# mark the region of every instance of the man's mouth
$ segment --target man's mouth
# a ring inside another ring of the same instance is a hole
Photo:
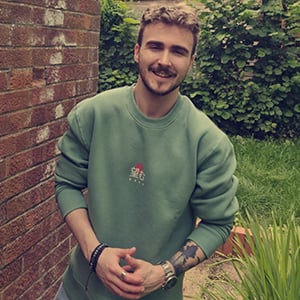
[[[164,70],[158,69],[157,70],[153,69],[151,71],[157,76],[163,78],[170,78],[175,77],[175,74],[172,72],[168,70]]]

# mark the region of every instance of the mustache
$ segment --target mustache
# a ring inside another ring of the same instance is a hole
[[[160,66],[156,67],[150,67],[150,71],[158,73],[163,73],[169,76],[175,76],[176,74],[170,67]]]

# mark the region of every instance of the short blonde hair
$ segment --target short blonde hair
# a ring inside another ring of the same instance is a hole
[[[141,19],[137,42],[140,46],[142,43],[143,35],[145,27],[148,25],[161,22],[170,25],[176,25],[187,29],[193,34],[194,42],[192,51],[192,55],[194,54],[196,49],[200,28],[199,21],[195,10],[191,7],[185,4],[178,4],[180,5],[169,6],[149,7],[144,13]]]

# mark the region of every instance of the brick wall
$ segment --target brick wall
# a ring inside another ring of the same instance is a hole
[[[98,0],[22,0],[0,1],[0,227],[0,300],[19,299],[52,299],[58,286],[67,263],[70,250],[74,243],[67,228],[63,222],[54,198],[53,170],[57,153],[56,145],[58,139],[66,129],[66,116],[75,103],[96,93],[98,76],[98,58],[99,20],[100,5]]]

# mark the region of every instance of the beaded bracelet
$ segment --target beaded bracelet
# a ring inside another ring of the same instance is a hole
[[[98,260],[100,256],[104,249],[108,247],[108,245],[104,243],[100,243],[94,250],[92,253],[91,258],[89,263],[89,267],[91,271],[95,272]]]
[[[92,273],[96,271],[96,267],[100,256],[104,249],[110,246],[104,243],[100,243],[94,250],[92,253],[89,264],[89,268],[90,270],[85,287],[86,291],[87,289],[89,280]]]

